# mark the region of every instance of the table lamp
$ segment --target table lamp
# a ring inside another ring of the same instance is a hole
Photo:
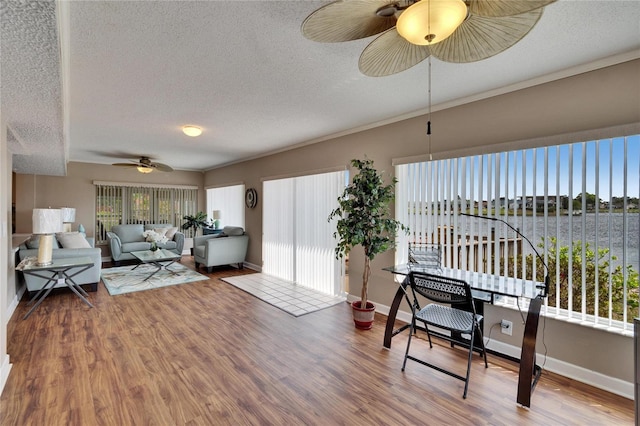
[[[37,265],[44,266],[52,264],[53,234],[63,231],[63,213],[61,209],[34,209],[32,218],[33,234],[40,235],[38,254]]]
[[[63,224],[64,224],[63,229],[64,232],[71,232],[72,230],[71,224],[75,221],[75,210],[77,209],[73,208],[64,207],[60,209],[62,210]]]
[[[221,211],[219,210],[213,210],[212,216],[214,229],[219,229],[219,221],[221,218]]]

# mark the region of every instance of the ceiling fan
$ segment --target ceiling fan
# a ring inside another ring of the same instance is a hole
[[[131,160],[131,162],[127,163],[114,163],[111,165],[122,167],[135,167],[139,172],[144,173],[150,173],[155,170],[158,170],[164,172],[172,172],[173,168],[165,164],[160,163],[152,162],[149,157],[142,156],[138,161]]]
[[[534,27],[540,18],[544,7],[557,0],[339,0],[323,6],[309,15],[302,24],[302,34],[310,40],[321,42],[342,42],[364,38],[382,33],[365,48],[359,59],[359,69],[364,75],[376,77],[391,75],[405,70],[432,56],[445,62],[464,63],[482,60],[498,54],[517,43]]]

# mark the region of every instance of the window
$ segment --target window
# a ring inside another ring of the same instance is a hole
[[[343,261],[335,259],[333,233],[335,229],[335,221],[328,222],[328,216],[337,204],[337,200],[345,186],[345,171],[291,178],[265,181],[263,185],[263,272],[332,295],[342,295]]]
[[[221,216],[219,226],[236,226],[245,227],[245,209],[244,200],[245,184],[236,185],[207,189],[206,193],[207,203],[207,213],[212,220],[214,210],[220,211]]]
[[[407,241],[438,243],[442,245],[445,266],[543,281],[546,270],[542,262],[538,260],[527,242],[502,221],[517,229],[536,246],[550,272],[551,287],[544,314],[631,334],[633,317],[638,315],[638,284],[640,229],[640,135],[618,138],[402,165],[396,166],[397,186],[396,217],[411,229],[410,237],[399,235],[397,262],[406,261]],[[461,212],[498,219],[498,221],[464,216]]]
[[[196,214],[197,210],[197,187],[177,187],[153,186],[139,187],[107,182],[93,182],[96,187],[96,239],[98,244],[106,242],[107,238],[106,233],[111,230],[112,226],[120,224],[149,223],[167,223],[180,227],[184,223],[183,216]],[[189,238],[193,235],[185,235]]]

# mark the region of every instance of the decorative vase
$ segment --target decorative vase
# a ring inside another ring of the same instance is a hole
[[[156,242],[152,242],[150,248],[150,250],[154,252],[158,250],[158,247]]]
[[[366,308],[361,308],[361,301],[357,301],[352,303],[353,316],[355,325],[355,327],[359,329],[366,330],[371,329],[374,321],[375,311],[375,306],[373,303],[369,302],[366,303]]]

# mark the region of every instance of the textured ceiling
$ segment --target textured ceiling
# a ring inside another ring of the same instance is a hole
[[[26,172],[35,171],[41,174],[63,175],[66,171],[65,150],[63,139],[63,123],[59,54],[60,50],[57,35],[55,2],[43,2],[2,1],[0,5],[1,28],[0,37],[0,92],[1,110],[9,129],[7,136],[8,145],[13,154],[14,169]]]
[[[12,134],[8,139],[14,154],[14,168],[20,173],[65,174],[65,148],[71,161],[108,163],[144,155],[182,170],[203,170],[326,138],[338,134],[423,112],[427,106],[427,62],[393,76],[378,78],[366,77],[358,71],[358,56],[373,38],[343,43],[323,44],[306,40],[299,29],[306,15],[328,2],[319,1],[78,1],[59,3],[57,15],[52,2],[2,1],[0,8],[2,14],[1,69],[2,107]],[[546,8],[540,22],[519,44],[492,58],[472,64],[451,64],[433,60],[432,96],[435,108],[476,99],[503,90],[568,75],[640,56],[640,1],[610,1],[560,0]],[[182,135],[180,126],[193,123],[205,129],[203,135],[195,139]]]

